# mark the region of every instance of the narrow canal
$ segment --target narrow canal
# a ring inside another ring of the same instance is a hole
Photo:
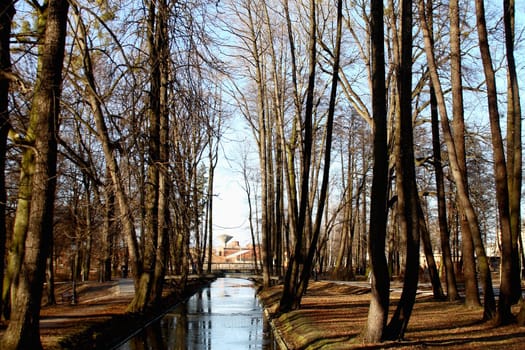
[[[115,349],[122,350],[142,350],[203,349],[216,350],[220,349],[233,350],[257,349],[272,350],[276,349],[270,328],[264,316],[262,308],[256,296],[253,282],[244,279],[228,278],[219,278],[206,288],[194,295],[184,303],[177,305],[164,316]]]

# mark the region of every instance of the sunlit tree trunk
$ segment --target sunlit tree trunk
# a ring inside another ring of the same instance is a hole
[[[262,264],[263,286],[267,287],[270,286],[270,279],[272,259],[270,239],[271,229],[271,217],[268,212],[269,204],[268,190],[272,189],[268,173],[268,137],[269,127],[267,99],[267,93],[265,85],[265,81],[264,66],[262,50],[260,46],[258,31],[259,22],[257,16],[255,6],[250,0],[246,5],[250,45],[249,49],[254,67],[254,79],[257,84],[257,100],[256,104],[257,122],[257,128],[253,128],[256,135],[259,157],[261,192],[260,202],[261,210],[261,219],[260,224],[262,240],[261,245],[261,257]]]
[[[145,215],[144,230],[142,267],[138,283],[135,290],[134,298],[128,307],[128,311],[135,312],[144,311],[149,301],[154,277],[159,229],[159,185],[160,145],[160,130],[161,108],[160,103],[161,97],[160,93],[161,87],[161,46],[166,44],[160,29],[162,25],[161,14],[163,10],[160,2],[150,1],[148,4],[147,37],[149,52],[149,81],[150,85],[148,113],[148,153],[146,159],[147,172],[144,186],[145,200]]]
[[[310,1],[308,7],[309,14],[308,59],[308,81],[306,91],[306,97],[304,113],[304,121],[301,127],[303,131],[302,140],[300,174],[300,190],[298,214],[294,229],[295,235],[294,247],[284,279],[283,292],[279,306],[279,312],[286,312],[296,309],[300,306],[302,296],[306,290],[319,237],[320,223],[317,219],[313,222],[310,205],[312,192],[310,182],[311,178],[310,167],[312,160],[313,136],[314,99],[317,57],[317,30],[316,5],[315,1]],[[335,83],[332,87],[332,92],[336,93],[333,89],[337,87],[339,57],[335,57],[334,66],[338,65],[333,72]],[[319,203],[317,208],[321,210],[317,215],[322,215],[326,191],[321,190]],[[325,163],[330,151],[329,141],[328,137],[325,149]],[[327,130],[329,130],[331,122],[327,120]],[[329,168],[329,161],[325,166],[325,173]],[[340,40],[340,35],[336,41]],[[340,10],[338,5],[338,14]]]
[[[470,199],[468,192],[465,178],[465,174],[461,172],[458,160],[457,152],[448,119],[448,114],[442,89],[438,74],[428,25],[426,19],[424,0],[419,0],[419,12],[424,38],[426,55],[432,82],[436,95],[443,133],[447,147],[452,175],[455,182],[458,194],[458,205],[461,214],[467,218],[469,227],[472,234],[472,240],[474,244],[480,272],[480,277],[485,297],[484,302],[484,318],[489,319],[493,318],[496,310],[494,294],[490,272],[482,239],[478,218]]]
[[[511,306],[516,299],[516,293],[512,291],[513,278],[519,278],[519,275],[513,275],[513,260],[518,258],[512,246],[512,234],[510,224],[509,198],[507,168],[505,158],[503,141],[499,119],[500,118],[498,108],[496,80],[488,40],[488,36],[485,17],[484,3],[483,0],[476,0],[476,14],[479,45],[484,71],[487,94],[490,125],[491,127],[491,136],[493,149],[494,171],[496,186],[496,198],[498,209],[501,237],[501,249],[502,253],[500,293],[498,307],[498,322],[504,324],[510,322],[512,318]]]
[[[450,250],[450,232],[447,223],[447,216],[443,165],[441,161],[441,144],[439,134],[439,119],[437,102],[434,86],[431,81],[430,89],[432,128],[432,143],[438,202],[439,227],[444,268],[447,284],[447,293],[449,300],[454,300],[459,297],[457,289],[456,278]],[[459,124],[455,134],[457,144],[459,143],[460,162],[465,173],[466,169],[464,159],[464,130],[459,128],[463,123],[463,96],[461,78],[461,53],[459,31],[459,13],[458,0],[451,0],[449,4],[450,26],[450,57],[452,92],[452,108],[455,122]],[[465,234],[464,262],[468,265],[467,270],[468,277],[465,282],[466,304],[480,305],[475,270],[474,251],[472,247],[471,233],[467,225],[463,225]],[[430,40],[433,41],[433,29],[431,24],[433,16],[432,9],[433,5],[432,1],[427,1],[427,8],[430,36]]]
[[[59,126],[60,102],[68,7],[68,2],[64,0],[51,0],[42,7],[38,7],[38,15],[41,33],[37,74],[30,114],[29,125],[24,139],[33,145],[24,149],[23,161],[21,166],[22,178],[28,178],[26,189],[30,189],[30,195],[19,202],[22,206],[31,204],[29,210],[20,212],[22,218],[16,218],[27,223],[23,228],[27,229],[19,273],[14,278],[11,286],[12,296],[12,312],[9,325],[2,339],[1,348],[6,350],[17,349],[42,349],[39,334],[39,317],[46,262],[50,248],[49,242],[53,239],[53,213],[56,183],[57,146],[56,135]]]
[[[10,127],[9,116],[9,108],[8,101],[9,97],[10,79],[3,73],[9,73],[11,69],[10,48],[10,40],[12,19],[15,13],[14,1],[5,1],[0,4],[0,292],[3,291],[6,243],[7,234],[6,229],[6,204],[5,169],[7,146],[7,139]],[[3,304],[2,294],[0,297],[0,315],[2,314]]]
[[[452,93],[452,111],[453,115],[454,143],[456,150],[459,168],[464,177],[468,193],[468,181],[466,161],[465,142],[465,131],[463,97],[461,53],[460,38],[460,12],[458,0],[451,0],[449,4],[450,24],[450,42],[451,52],[450,57]],[[478,290],[478,285],[476,273],[476,266],[472,236],[468,221],[464,214],[460,214],[460,223],[463,236],[462,244],[463,260],[463,271],[465,286],[465,302],[467,306],[479,306],[480,302]],[[431,9],[432,1],[427,1],[427,8],[431,8],[427,11],[428,20],[430,21],[432,14]]]
[[[450,245],[450,233],[447,221],[446,201],[441,153],[441,145],[439,133],[439,118],[437,108],[437,103],[433,87],[430,87],[432,136],[432,142],[436,187],[438,207],[438,218],[442,257],[443,270],[445,274],[446,288],[447,297],[450,302],[459,298],[456,280],[456,276],[453,263]]]
[[[301,268],[305,262],[306,256],[305,252],[306,236],[309,231],[307,226],[309,222],[307,218],[309,211],[308,205],[310,196],[309,185],[310,187],[310,165],[312,158],[312,122],[314,106],[314,97],[317,57],[317,46],[316,7],[315,1],[311,0],[309,3],[309,10],[308,65],[308,81],[306,91],[306,99],[304,113],[304,119],[301,129],[303,129],[300,168],[300,179],[299,202],[297,219],[294,229],[295,233],[294,248],[285,275],[283,285],[283,291],[279,307],[279,311],[284,313],[299,308],[301,296],[300,285]]]
[[[286,21],[286,28],[288,36],[288,40],[290,55],[291,74],[292,84],[292,92],[294,104],[294,117],[291,122],[294,126],[292,129],[292,133],[283,149],[285,149],[286,153],[285,175],[288,201],[288,238],[295,237],[299,210],[298,205],[298,196],[296,188],[297,180],[295,174],[295,153],[299,138],[298,125],[300,124],[299,120],[302,113],[302,100],[299,92],[298,79],[299,75],[297,65],[296,43],[293,33],[293,29],[289,6],[289,0],[283,2]],[[278,123],[282,142],[284,142],[284,121],[279,114],[279,119]],[[292,254],[292,245],[288,239],[288,259]]]
[[[342,23],[343,19],[342,10],[342,0],[338,0],[337,5],[337,28],[335,40],[334,59],[332,69],[332,77],[329,102],[326,125],[325,138],[324,142],[323,169],[319,199],[317,205],[311,205],[316,207],[316,213],[315,218],[312,218],[313,224],[312,236],[309,241],[308,254],[301,273],[298,298],[299,302],[306,291],[314,265],[315,254],[318,248],[321,229],[323,219],[324,209],[327,204],[331,157],[332,149],[333,129],[335,109],[337,97],[337,91],[339,79],[341,43],[342,39]],[[315,184],[319,183],[316,179]]]

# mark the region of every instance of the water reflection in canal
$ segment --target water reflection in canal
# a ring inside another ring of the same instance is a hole
[[[118,350],[128,350],[201,349],[222,349],[231,350],[258,349],[271,350],[276,349],[271,332],[255,293],[253,283],[247,280],[230,278],[220,278],[204,289],[170,311],[160,320],[154,323],[118,348]]]

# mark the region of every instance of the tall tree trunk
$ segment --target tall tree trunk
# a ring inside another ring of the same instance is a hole
[[[277,138],[281,137],[280,133],[276,130],[277,141],[275,146],[276,150],[275,189],[275,230],[274,234],[275,246],[275,258],[274,274],[281,277],[283,273],[283,243],[285,215],[284,202],[284,183],[283,179],[284,159],[283,154],[284,154],[282,146],[283,142]],[[278,125],[275,129],[279,129]]]
[[[482,239],[478,218],[470,199],[467,188],[465,174],[461,172],[457,155],[457,151],[448,120],[448,114],[442,88],[439,79],[429,29],[426,18],[425,9],[423,0],[419,0],[419,11],[425,43],[425,50],[431,78],[436,94],[444,137],[447,147],[452,175],[455,182],[458,194],[458,204],[461,215],[464,215],[468,221],[468,225],[472,234],[472,241],[474,245],[477,257],[483,291],[485,296],[484,301],[484,319],[492,319],[495,315],[496,310],[494,294],[490,272]]]
[[[169,202],[170,194],[170,183],[168,167],[169,159],[169,131],[170,133],[168,100],[169,92],[169,73],[168,64],[169,63],[167,17],[169,12],[166,0],[158,1],[159,7],[159,15],[157,28],[159,57],[160,64],[159,73],[159,126],[158,135],[159,139],[158,150],[159,161],[156,165],[158,169],[158,182],[157,223],[157,233],[158,239],[155,257],[155,269],[153,277],[151,296],[151,303],[156,304],[161,300],[162,296],[168,256],[170,220]],[[209,175],[212,179],[214,175]]]
[[[299,302],[307,289],[308,284],[314,265],[315,254],[317,250],[324,212],[328,196],[328,188],[330,172],[331,155],[333,132],[334,117],[337,97],[337,89],[339,80],[340,60],[340,51],[342,36],[342,0],[338,0],[337,5],[337,26],[335,42],[334,59],[329,103],[327,116],[325,146],[323,164],[323,170],[319,200],[316,207],[317,208],[316,215],[313,225],[313,230],[311,239],[309,243],[309,248],[307,257],[302,270],[298,296]]]
[[[7,259],[7,266],[4,277],[2,294],[3,316],[9,320],[14,292],[11,286],[17,281],[22,265],[25,252],[25,245],[28,229],[32,188],[32,178],[34,171],[34,166],[33,161],[34,153],[30,148],[26,148],[22,154],[21,170],[18,187],[17,204],[11,242]]]
[[[372,276],[371,291],[371,299],[366,327],[364,334],[366,342],[375,343],[383,340],[388,316],[390,280],[385,252],[385,243],[388,217],[387,198],[388,169],[389,165],[387,134],[385,74],[383,1],[377,0],[371,0],[371,44],[372,66],[371,70],[372,82],[372,110],[374,125],[373,135],[374,139],[374,146],[373,150],[374,158],[371,198],[369,235],[369,243],[370,264]]]
[[[215,170],[218,160],[218,155],[219,139],[214,144],[213,139],[211,126],[208,133],[209,153],[208,157],[209,163],[208,188],[207,205],[206,209],[207,213],[207,221],[206,223],[207,227],[206,231],[208,236],[208,250],[207,254],[208,258],[207,269],[207,273],[211,273],[212,269],[212,265],[213,237],[213,202],[214,192]],[[249,225],[252,225],[251,220]],[[250,209],[250,215],[251,213],[251,207]],[[253,233],[253,230],[250,231]],[[254,257],[256,256],[254,253]]]
[[[435,175],[438,207],[438,218],[442,257],[442,264],[444,269],[446,285],[446,291],[449,302],[459,298],[456,280],[456,276],[453,263],[450,245],[450,233],[447,221],[446,202],[443,171],[441,153],[441,146],[439,134],[439,125],[436,96],[435,97],[434,87],[430,86],[431,111],[432,141]],[[478,295],[476,290],[476,296]]]
[[[97,133],[97,137],[101,143],[107,167],[114,189],[114,193],[119,208],[121,221],[123,228],[123,234],[125,238],[131,262],[131,268],[135,281],[135,287],[137,287],[142,268],[140,264],[141,257],[137,241],[137,236],[128,197],[125,191],[121,173],[114,150],[114,144],[111,140],[105,119],[101,102],[102,101],[97,91],[91,59],[86,40],[86,32],[85,27],[80,17],[78,8],[73,6],[75,13],[75,17],[79,26],[78,41],[83,57],[83,67],[87,85],[86,91],[88,100],[93,113]]]
[[[39,334],[39,317],[46,262],[50,248],[49,242],[53,239],[53,213],[56,183],[57,146],[56,139],[59,123],[61,89],[68,7],[68,0],[50,0],[45,7],[39,8],[39,22],[43,25],[39,53],[37,76],[30,114],[29,125],[25,139],[35,147],[24,148],[24,160],[20,171],[31,179],[27,182],[31,192],[30,198],[23,198],[20,204],[27,205],[30,200],[30,210],[20,214],[29,214],[22,219],[28,223],[23,258],[19,273],[14,279],[11,287],[12,293],[12,313],[9,325],[3,337],[1,345],[2,349],[42,349]]]
[[[6,224],[6,201],[7,197],[6,193],[5,176],[6,157],[7,149],[7,140],[10,127],[9,116],[9,107],[8,103],[10,84],[10,79],[6,76],[11,70],[10,47],[11,24],[15,11],[14,5],[16,1],[5,1],[0,4],[0,292],[3,292],[3,287],[5,264],[5,256],[7,235]],[[3,305],[3,298],[0,294],[0,315],[2,315]]]
[[[314,97],[317,57],[317,37],[316,14],[316,4],[314,0],[309,0],[309,27],[308,50],[308,81],[306,91],[306,98],[304,116],[304,123],[300,129],[305,131],[302,140],[302,156],[300,170],[300,184],[299,207],[297,219],[294,230],[296,235],[292,254],[286,272],[283,285],[283,291],[279,307],[279,311],[285,313],[297,309],[300,305],[301,288],[300,284],[301,268],[307,257],[305,255],[305,242],[308,230],[308,220],[307,216],[309,212],[308,203],[309,202],[310,168],[312,157],[312,121],[314,109]]]
[[[271,223],[268,211],[268,192],[271,186],[270,185],[268,173],[268,144],[267,146],[268,121],[266,101],[266,93],[264,85],[262,54],[259,45],[257,29],[255,27],[255,20],[253,10],[249,5],[246,11],[248,11],[251,48],[250,49],[254,63],[255,75],[255,81],[257,81],[257,111],[258,125],[257,140],[259,156],[259,163],[261,171],[261,227],[262,243],[261,256],[262,264],[263,286],[266,287],[270,286],[271,258],[269,239]]]
[[[398,203],[401,234],[406,237],[406,264],[402,295],[396,310],[386,330],[386,339],[403,339],[415,301],[419,272],[419,259],[420,237],[418,214],[419,199],[417,191],[415,168],[412,111],[412,0],[401,0],[401,32],[400,59],[398,63],[396,75],[400,110],[399,116],[398,129],[396,133],[396,140],[398,156],[396,167],[396,178],[398,197]]]
[[[450,61],[451,68],[450,69],[452,89],[452,102],[453,124],[454,133],[453,135],[460,172],[464,174],[465,184],[468,193],[468,179],[466,162],[465,141],[465,130],[463,96],[460,34],[460,12],[458,0],[451,0],[449,4],[450,26],[450,44],[451,48]],[[480,302],[478,290],[478,285],[476,273],[476,266],[472,236],[468,221],[464,214],[460,214],[460,223],[463,236],[462,246],[463,250],[463,272],[465,284],[465,302],[467,306],[479,306]],[[431,7],[433,2],[428,0],[427,5],[428,10],[427,13],[429,22],[432,17]]]
[[[145,214],[142,267],[137,287],[132,301],[128,307],[129,312],[140,312],[144,311],[149,302],[154,277],[159,229],[159,185],[160,145],[161,77],[161,46],[166,44],[161,29],[163,25],[161,17],[161,2],[150,1],[148,7],[147,33],[149,53],[150,84],[148,120],[149,129],[148,134],[147,178],[144,185],[145,199]]]
[[[514,261],[518,258],[512,246],[512,234],[510,224],[509,198],[507,169],[505,159],[504,148],[499,119],[496,82],[488,40],[485,16],[484,4],[483,0],[476,0],[476,14],[479,45],[484,71],[487,93],[488,105],[492,144],[493,148],[494,170],[496,186],[496,199],[498,208],[501,236],[502,259],[501,274],[500,293],[498,307],[498,323],[508,323],[512,320],[511,306],[516,300],[516,293],[512,291],[513,283],[513,278],[518,278],[519,282],[519,275],[513,274],[513,269]]]
[[[291,75],[292,83],[292,92],[295,110],[294,117],[292,121],[293,128],[287,143],[285,144],[284,132],[285,122],[280,114],[278,114],[278,123],[280,138],[283,143],[282,148],[286,151],[285,174],[288,202],[288,228],[286,235],[287,257],[292,256],[294,247],[291,242],[290,238],[297,235],[296,229],[299,212],[298,206],[297,181],[295,174],[295,153],[298,146],[300,118],[302,113],[302,99],[299,92],[298,81],[299,76],[298,72],[295,43],[295,39],[293,33],[293,29],[289,6],[289,0],[285,0],[283,4],[286,20],[286,25],[290,54]]]
[[[520,97],[514,52],[515,28],[515,9],[514,0],[503,0],[503,13],[505,33],[505,41],[507,64],[507,157],[507,169],[509,192],[510,223],[512,236],[512,269],[511,273],[512,279],[511,283],[512,297],[515,300],[520,299],[521,293],[520,252],[519,254],[518,244],[521,234],[521,202],[522,180],[522,151],[521,130],[522,126]]]

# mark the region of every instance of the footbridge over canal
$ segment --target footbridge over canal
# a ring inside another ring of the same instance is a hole
[[[262,278],[262,273],[260,267],[259,268],[252,262],[226,262],[222,263],[211,263],[211,274],[218,277],[230,277],[246,279],[253,280]],[[180,279],[180,276],[172,275],[165,276],[166,280],[176,280]],[[204,269],[207,270],[207,266],[205,263]],[[197,271],[192,271],[195,273]]]

